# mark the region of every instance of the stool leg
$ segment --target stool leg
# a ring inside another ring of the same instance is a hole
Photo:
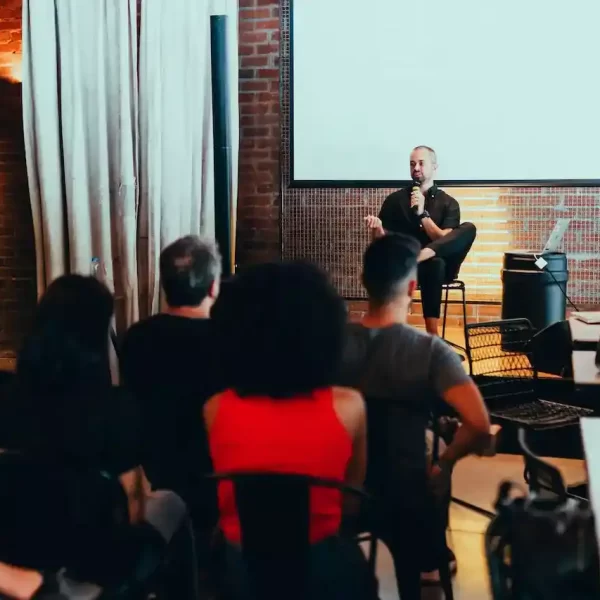
[[[446,325],[447,315],[448,305],[449,293],[449,287],[446,287],[445,290],[444,312],[443,320],[442,333],[442,338],[446,339],[445,338]]]
[[[462,297],[463,319],[463,330],[465,341],[465,346],[466,348],[467,324],[467,318],[466,295],[466,291],[464,286],[462,286],[461,289]]]

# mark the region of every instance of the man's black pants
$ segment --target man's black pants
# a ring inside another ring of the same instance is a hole
[[[451,232],[426,246],[436,252],[436,256],[428,260],[421,262],[418,266],[418,282],[421,292],[423,314],[424,318],[440,318],[440,311],[443,285],[450,282],[457,277],[461,266],[469,251],[476,237],[476,226],[469,222],[465,222]]]

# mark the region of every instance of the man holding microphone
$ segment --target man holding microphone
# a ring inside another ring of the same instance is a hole
[[[410,156],[410,169],[413,185],[390,194],[384,201],[378,216],[369,215],[364,219],[374,239],[390,233],[401,233],[415,238],[421,243],[421,251],[418,258],[418,282],[421,292],[422,309],[427,332],[433,335],[439,335],[439,323],[442,289],[442,285],[456,278],[462,264],[476,237],[476,226],[470,222],[460,223],[460,208],[458,202],[435,185],[434,178],[437,168],[437,158],[434,150],[426,146],[415,147]]]

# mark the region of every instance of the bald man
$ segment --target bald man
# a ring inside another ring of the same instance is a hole
[[[438,164],[435,150],[426,146],[418,146],[410,153],[410,173],[415,185],[392,193],[385,199],[378,216],[369,215],[364,219],[374,239],[389,233],[399,233],[411,236],[419,241],[421,249],[418,259],[418,282],[421,292],[422,307],[426,330],[433,335],[439,335],[439,323],[443,283],[448,283],[457,277],[461,266],[476,238],[476,226],[470,222],[460,223],[460,207],[455,199],[437,187],[434,180]]]

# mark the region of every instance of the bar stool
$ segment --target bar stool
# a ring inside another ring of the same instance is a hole
[[[466,289],[464,281],[457,279],[453,279],[453,280],[442,285],[442,289],[446,293],[443,301],[444,307],[442,327],[442,338],[445,339],[448,306],[449,302],[449,293],[452,291],[460,292],[461,298],[463,317],[463,330],[466,338],[467,313],[466,308]],[[466,352],[466,348],[447,340],[446,341],[448,344],[461,351]]]

